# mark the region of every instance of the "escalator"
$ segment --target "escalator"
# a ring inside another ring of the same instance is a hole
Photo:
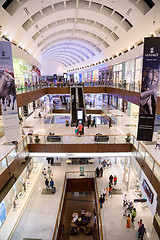
[[[78,104],[78,108],[83,109],[84,109],[83,120],[84,124],[85,123],[85,119],[86,113],[85,109],[84,98],[83,87],[78,87],[78,99],[79,103]]]
[[[70,106],[71,120],[71,126],[76,126],[77,122],[77,113],[76,108],[77,110],[76,105],[76,89],[75,87],[71,87],[70,90]]]
[[[71,126],[76,126],[77,124],[77,109],[84,109],[83,120],[84,124],[85,122],[85,114],[86,116],[85,110],[84,99],[83,88],[81,87],[71,87],[70,92],[71,98],[70,96],[71,102]]]

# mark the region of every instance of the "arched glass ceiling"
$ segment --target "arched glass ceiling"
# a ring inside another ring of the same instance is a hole
[[[75,56],[74,63],[79,63],[75,60],[88,62],[88,58],[82,57],[82,53],[88,55],[90,63],[93,55],[96,61],[101,60],[103,55],[105,58],[110,57],[118,52],[142,39],[142,31],[145,35],[146,26],[147,26],[149,34],[154,26],[149,24],[149,20],[153,20],[153,13],[152,9],[156,4],[151,0],[113,0],[115,1],[107,0],[49,0],[45,1],[37,0],[14,0],[12,1],[3,1],[1,13],[3,21],[4,29],[3,34],[10,36],[16,42],[34,55],[41,56],[51,57],[53,54],[47,54],[51,51],[53,53],[62,47],[62,51],[64,51],[64,46],[67,46],[69,51],[75,54],[74,48],[82,58],[81,60]],[[71,53],[65,53],[69,56],[71,56]],[[63,62],[66,66],[68,64]],[[150,15],[150,10],[152,11]]]
[[[92,51],[88,48],[82,45],[74,43],[72,43],[72,47],[75,47],[71,49],[77,49],[77,51],[81,50],[80,51],[89,53],[92,57],[93,56],[96,54],[93,52],[93,48]],[[60,43],[62,44],[58,44],[51,46],[53,47],[48,48],[44,47],[44,48],[40,50],[42,51],[44,50],[43,54],[48,51],[52,51],[50,50],[60,48],[62,49],[65,48],[69,49],[72,48],[68,46],[70,45],[66,43]]]
[[[58,51],[59,52],[67,52],[72,54],[73,55],[80,57],[82,56],[86,58],[87,59],[90,57],[85,53],[79,50],[73,48],[67,47],[64,48],[50,49],[50,50],[43,53],[42,56],[45,57],[46,57],[46,56]]]

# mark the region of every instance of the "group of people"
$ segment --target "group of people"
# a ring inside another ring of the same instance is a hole
[[[48,166],[47,170],[46,168],[44,168],[42,173],[44,176],[46,189],[48,190],[49,188],[53,189],[54,185],[53,174],[51,168]]]
[[[127,217],[126,222],[126,227],[129,228],[131,227],[131,223],[134,223],[135,221],[136,215],[137,217],[137,212],[135,207],[134,206],[133,202],[127,200],[127,195],[125,194],[123,198],[123,207],[125,207],[126,208],[124,214],[123,212],[123,216]],[[138,238],[141,238],[139,239],[143,240],[144,233],[146,233],[146,230],[142,221],[142,220],[141,218],[138,222],[139,227],[138,230],[137,234]],[[129,214],[126,213],[129,212]]]
[[[75,135],[78,136],[82,136],[83,128],[83,124],[82,126],[81,120],[75,130]]]
[[[103,168],[101,166],[100,170],[97,166],[96,170],[96,174],[97,178],[102,177],[103,177]]]
[[[103,168],[106,168],[107,165],[107,168],[111,167],[111,165],[112,165],[110,160],[108,158],[106,162],[105,158],[102,162],[101,159],[101,157],[99,157],[99,164],[102,164]]]
[[[90,114],[87,118],[87,125],[88,129],[91,125],[92,128],[93,126],[98,127],[96,125],[96,121],[95,116],[92,120],[91,117],[91,116]]]

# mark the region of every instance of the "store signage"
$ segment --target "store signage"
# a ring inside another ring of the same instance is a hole
[[[153,202],[154,195],[151,189],[147,183],[145,179],[143,179],[142,185],[145,192],[147,196],[150,203],[152,204]]]
[[[4,201],[3,200],[0,204],[0,229],[3,224],[7,216],[6,209]]]
[[[6,140],[7,142],[16,141],[20,140],[21,138],[19,125],[18,114],[17,106],[16,93],[14,77],[13,69],[13,65],[11,48],[11,44],[10,42],[0,41],[0,50],[1,48],[0,55],[0,68],[2,71],[0,75],[0,95],[2,114],[3,118],[4,128]]]
[[[154,37],[156,38],[150,37],[152,38],[145,38],[144,45],[143,63],[142,74],[142,83],[140,97],[140,103],[139,120],[138,129],[137,140],[150,141],[152,141],[153,132],[154,128],[154,124],[156,108],[157,100],[157,95],[159,80],[159,76],[160,54],[160,38],[158,37]]]

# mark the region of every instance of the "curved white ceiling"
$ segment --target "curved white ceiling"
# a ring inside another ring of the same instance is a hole
[[[143,37],[152,34],[159,33],[160,25],[160,4],[159,0],[62,0],[13,0],[1,1],[0,16],[1,34],[30,53],[40,61],[48,60],[57,62],[62,65],[67,69],[71,69],[83,66],[90,65],[111,57],[132,46],[143,39]]]

